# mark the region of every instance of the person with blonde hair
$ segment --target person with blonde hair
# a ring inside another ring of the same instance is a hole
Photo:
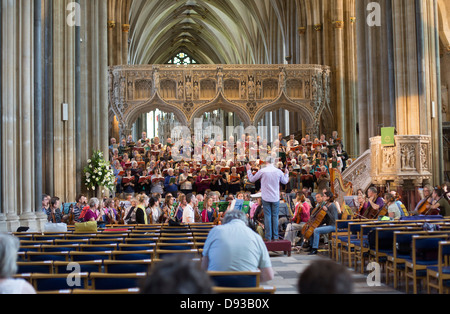
[[[36,294],[35,290],[26,280],[22,279],[15,279],[13,278],[16,274],[18,270],[17,262],[19,247],[20,249],[20,243],[18,238],[5,234],[0,233],[0,294],[9,294],[13,295],[22,294]]]

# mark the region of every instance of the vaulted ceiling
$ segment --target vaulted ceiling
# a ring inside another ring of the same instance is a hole
[[[195,0],[165,1],[153,0],[133,1],[130,10],[130,34],[129,63],[134,64],[158,64],[165,63],[178,52],[183,51],[188,53],[200,63],[231,64],[243,64],[270,63],[271,45],[270,40],[283,37],[282,24],[278,18],[285,1],[269,0],[217,0],[213,1]]]
[[[178,52],[183,51],[189,54],[200,63],[231,64],[266,64],[283,63],[289,55],[294,63],[302,63],[298,54],[299,45],[297,33],[300,27],[310,27],[327,22],[331,17],[324,15],[323,10],[332,6],[335,0],[324,1],[308,0],[139,0],[108,0],[109,19],[119,25],[129,25],[129,34],[124,38],[119,27],[110,42],[114,43],[111,49],[120,50],[119,45],[126,46],[122,55],[111,61],[109,65],[126,63],[133,64],[158,64],[165,63]],[[450,50],[450,22],[448,17],[450,13],[448,0],[438,0],[440,37],[442,46]],[[308,55],[301,60],[320,63],[325,61]]]

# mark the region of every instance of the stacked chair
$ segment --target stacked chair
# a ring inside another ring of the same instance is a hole
[[[152,267],[169,256],[183,254],[200,263],[205,242],[213,224],[195,224],[173,227],[166,225],[111,225],[94,233],[76,233],[74,228],[69,228],[68,232],[62,233],[14,233],[13,235],[19,238],[21,244],[19,253],[17,278],[22,278],[30,282],[39,294],[135,294],[140,292],[139,288],[143,282],[152,271]],[[209,273],[213,279],[215,293],[241,293],[272,294],[277,290],[273,287],[264,287],[260,285],[260,271],[254,272],[239,272]]]
[[[362,220],[340,220],[336,222],[336,232],[332,234],[330,245],[330,258],[364,274],[368,274],[373,271],[372,265],[378,265],[385,284],[392,285],[395,289],[409,293],[450,293],[450,219],[443,217],[434,217],[418,216],[413,219],[394,221]]]

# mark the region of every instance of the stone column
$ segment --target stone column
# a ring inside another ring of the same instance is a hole
[[[348,117],[347,115],[345,97],[345,73],[344,50],[344,28],[345,24],[344,19],[343,4],[343,0],[336,0],[334,3],[334,19],[333,23],[334,29],[334,48],[335,56],[334,54],[335,63],[334,72],[336,91],[337,120],[338,132],[346,142],[349,138],[349,135],[346,131],[346,121]]]
[[[3,141],[2,137],[3,131],[2,127],[3,123],[3,64],[3,26],[2,24],[3,18],[2,14],[3,10],[3,1],[0,1],[0,117],[0,174],[0,178],[4,177],[2,176],[3,171],[2,169],[3,165],[3,160],[1,159],[1,155],[3,155]],[[0,180],[0,232],[4,232],[8,230],[6,230],[6,218],[4,213],[3,196],[3,183],[1,178]]]
[[[359,147],[357,129],[358,106],[357,83],[358,78],[357,69],[356,35],[356,27],[355,25],[356,21],[355,0],[346,0],[344,7],[345,35],[344,43],[346,66],[347,70],[345,71],[346,81],[346,91],[345,95],[347,112],[346,123],[346,151],[352,156],[360,156],[361,153]]]
[[[109,130],[108,119],[109,108],[108,85],[109,80],[108,71],[108,43],[107,20],[107,8],[108,4],[107,0],[97,0],[98,10],[98,30],[99,34],[97,43],[99,51],[99,89],[100,97],[99,101],[100,111],[100,115],[98,123],[100,124],[100,141],[99,150],[103,151],[104,155],[107,160],[109,159],[109,145],[108,134]]]
[[[73,202],[76,195],[76,168],[75,135],[75,27],[69,26],[66,22],[67,13],[66,8],[71,1],[67,0],[53,0],[53,7],[54,35],[53,39],[54,69],[53,73],[54,79],[53,106],[54,118],[53,122],[54,130],[54,194],[60,198],[62,202]],[[63,108],[63,104],[67,104],[68,112],[68,120],[64,122],[62,118]]]
[[[5,76],[2,81],[2,103],[9,104],[3,108],[2,117],[2,152],[1,156],[2,160],[2,185],[4,213],[6,217],[5,227],[6,231],[14,230],[19,227],[19,217],[17,211],[18,207],[18,192],[16,186],[18,178],[16,172],[16,145],[17,141],[16,136],[17,123],[16,110],[16,91],[17,85],[16,80],[17,74],[16,70],[18,59],[18,54],[16,42],[16,37],[18,33],[19,27],[16,22],[18,18],[18,9],[19,3],[14,0],[2,1],[2,24],[8,27],[2,27],[2,33],[3,47],[2,54],[3,72]]]
[[[43,173],[43,102],[42,91],[43,93],[42,66],[43,66],[42,55],[42,4],[41,0],[34,0],[34,65],[34,137],[34,146],[35,150],[34,157],[34,168],[35,173],[34,186],[35,191],[34,196],[34,206],[33,208],[36,216],[40,223],[38,223],[38,229],[40,229],[47,219],[47,215],[41,211],[44,178]]]
[[[34,136],[32,127],[33,123],[33,110],[34,106],[33,99],[33,61],[33,2],[28,0],[20,0],[21,14],[21,26],[20,30],[21,40],[20,56],[21,60],[20,83],[20,102],[16,105],[21,107],[20,114],[20,133],[19,137],[20,155],[16,157],[18,174],[20,181],[19,209],[21,225],[26,226],[35,227],[34,223],[36,218],[34,211],[35,202],[34,187]]]

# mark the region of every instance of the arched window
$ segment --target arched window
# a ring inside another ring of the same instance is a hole
[[[168,64],[183,65],[197,64],[197,61],[187,54],[183,52],[181,52],[179,53],[167,62]]]

